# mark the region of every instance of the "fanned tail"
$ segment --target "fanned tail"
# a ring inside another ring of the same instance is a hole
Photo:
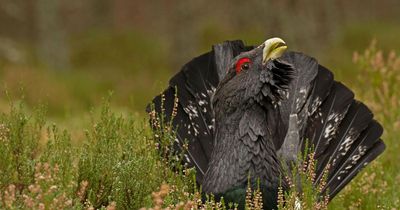
[[[363,131],[359,137],[353,144],[343,159],[341,163],[338,163],[334,170],[330,171],[330,175],[326,186],[325,191],[328,190],[330,196],[333,197],[348,183],[354,178],[356,174],[370,162],[376,158],[384,151],[385,147],[384,142],[380,139],[383,129],[376,121],[372,121],[367,128]]]
[[[296,161],[297,153],[306,151],[306,146],[311,147],[314,152],[314,158],[317,163],[315,185],[319,184],[327,172],[327,179],[322,194],[328,194],[331,199],[347,184],[354,178],[359,171],[383,152],[385,146],[380,137],[383,131],[381,125],[373,119],[373,114],[364,104],[354,99],[354,93],[344,85],[335,81],[332,73],[326,68],[318,64],[316,60],[301,53],[288,52],[281,58],[293,65],[297,74],[289,88],[287,99],[282,101],[280,108],[281,116],[285,132],[273,140],[281,158],[288,163]]]
[[[354,99],[354,95],[352,91],[342,84],[333,80],[333,76],[331,72],[325,68],[319,65],[318,68],[318,73],[313,82],[313,89],[306,105],[308,112],[307,121],[304,132],[300,130],[300,144],[303,152],[306,140],[308,140],[315,153],[316,167],[316,176],[315,185],[320,182],[327,170],[328,175],[323,193],[327,193],[331,199],[347,184],[356,176],[359,171],[383,152],[385,146],[380,137],[382,135],[383,129],[379,123],[374,120],[372,112],[362,103]]]

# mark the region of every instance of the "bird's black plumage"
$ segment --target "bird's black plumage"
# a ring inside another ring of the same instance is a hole
[[[164,92],[166,117],[170,117],[175,93],[179,99],[177,116],[173,120],[173,124],[176,128],[178,140],[175,144],[177,149],[186,139],[189,144],[186,162],[197,169],[197,181],[206,193],[212,193],[235,202],[243,202],[249,174],[252,180],[259,180],[266,209],[275,208],[278,185],[287,186],[282,179],[284,164],[295,161],[298,153],[304,151],[305,144],[315,148],[315,157],[317,161],[316,182],[320,182],[325,166],[330,165],[326,189],[331,199],[367,164],[383,152],[385,147],[380,137],[383,130],[379,123],[373,120],[373,115],[367,107],[354,99],[353,92],[339,82],[334,81],[332,73],[313,58],[298,52],[288,52],[278,58],[265,61],[262,47],[247,47],[240,41],[228,41],[214,46],[212,51],[195,58],[184,66],[170,81],[170,85]],[[250,59],[251,63],[238,74],[234,65],[242,58]],[[161,96],[157,96],[153,101],[156,112],[161,112]]]

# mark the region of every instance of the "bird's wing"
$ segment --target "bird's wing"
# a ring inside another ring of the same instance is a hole
[[[285,99],[281,101],[279,108],[282,126],[281,126],[279,134],[273,139],[275,147],[277,150],[279,155],[286,161],[294,161],[298,152],[299,152],[302,144],[301,142],[306,119],[309,111],[309,106],[313,99],[314,82],[318,74],[318,62],[313,58],[297,52],[287,52],[280,58],[293,66],[294,72],[294,76],[292,81],[289,86]]]

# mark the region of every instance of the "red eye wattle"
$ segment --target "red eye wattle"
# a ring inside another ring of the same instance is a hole
[[[245,57],[246,58],[242,58],[238,60],[235,67],[236,71],[237,74],[241,72],[243,70],[247,70],[249,68],[251,61],[249,58]]]

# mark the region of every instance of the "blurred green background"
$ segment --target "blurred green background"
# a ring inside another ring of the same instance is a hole
[[[101,100],[110,90],[114,92],[113,101],[115,107],[136,111],[143,114],[146,103],[166,86],[169,78],[193,57],[209,50],[213,44],[226,40],[241,39],[247,44],[256,46],[271,36],[278,36],[286,40],[291,50],[302,51],[316,58],[324,65],[334,70],[338,79],[350,84],[356,73],[351,62],[352,53],[366,48],[372,39],[377,39],[380,48],[399,50],[400,44],[400,1],[396,0],[306,0],[302,1],[288,0],[274,1],[270,0],[258,1],[254,0],[244,1],[232,0],[226,1],[168,0],[135,1],[129,0],[0,0],[0,77],[1,85],[0,110],[7,109],[8,100],[18,98],[22,94],[27,104],[47,103],[50,117],[62,119],[78,115],[99,104]]]

